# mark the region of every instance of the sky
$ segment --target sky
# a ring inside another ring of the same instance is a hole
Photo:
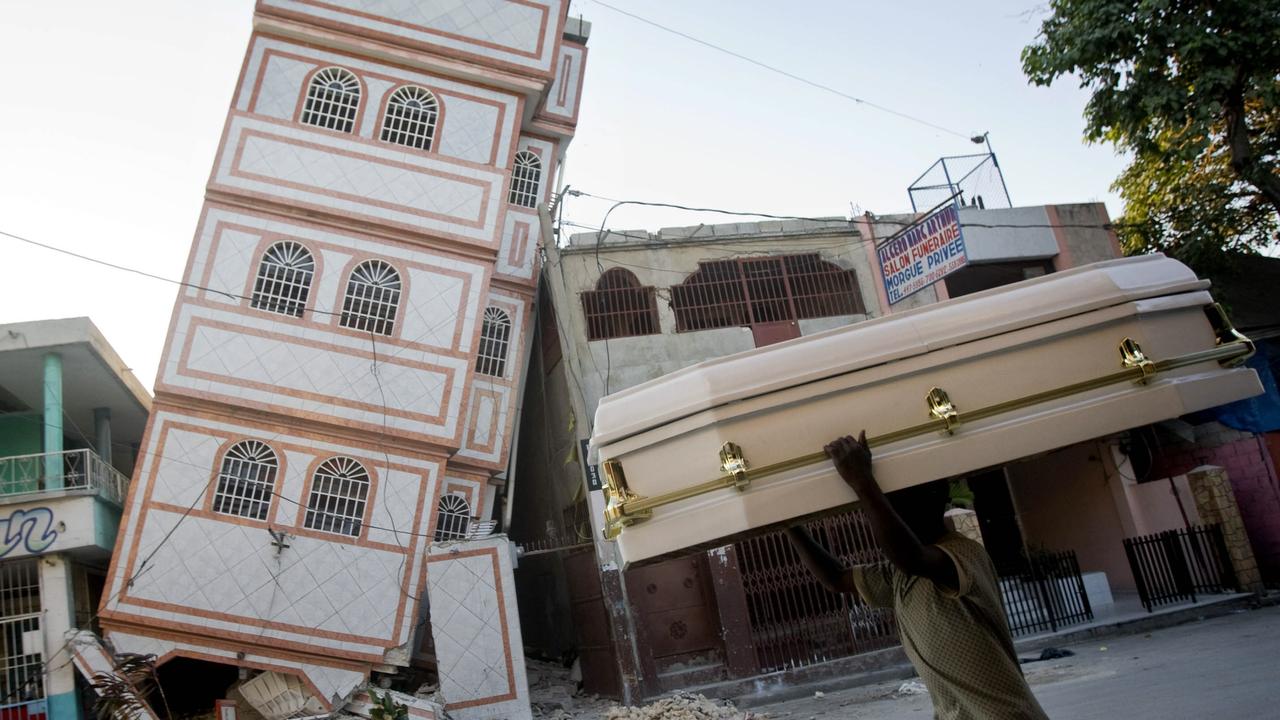
[[[570,12],[593,23],[578,133],[569,149],[562,181],[574,188],[608,198],[798,216],[846,216],[855,211],[881,214],[911,210],[906,187],[938,158],[981,150],[966,139],[872,108],[870,102],[967,136],[989,132],[1014,205],[1103,201],[1117,217],[1122,208],[1110,185],[1125,163],[1107,146],[1084,144],[1082,112],[1088,95],[1068,78],[1049,88],[1029,87],[1020,70],[1019,51],[1036,36],[1044,4],[1028,1],[925,2],[702,0],[574,0]],[[0,113],[0,230],[169,278],[181,278],[215,152],[251,29],[252,0],[4,0],[0,5],[0,66],[8,70]],[[0,323],[75,316],[89,316],[145,386],[152,387],[177,287],[98,266],[0,236]],[[610,229],[650,229],[733,219],[672,209],[623,206],[608,217]],[[609,5],[868,102],[859,103],[780,75],[619,13]],[[613,202],[578,196],[566,199],[565,219],[596,228]]]

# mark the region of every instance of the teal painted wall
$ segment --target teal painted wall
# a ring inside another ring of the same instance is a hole
[[[83,716],[78,699],[75,692],[71,692],[47,697],[48,720],[82,720]]]
[[[5,457],[30,454],[37,454],[42,452],[42,415],[38,413],[22,413],[19,414],[0,415],[0,457]]]
[[[108,552],[113,551],[120,524],[121,512],[120,508],[99,498],[95,498],[94,508],[95,544]]]
[[[43,453],[43,417],[41,413],[33,412],[0,416],[0,458]],[[6,473],[13,482],[7,482],[0,490],[3,494],[32,492],[37,490],[39,486],[38,477],[42,469],[34,463],[28,468],[15,468],[13,473]],[[29,476],[29,482],[17,482],[24,474]]]

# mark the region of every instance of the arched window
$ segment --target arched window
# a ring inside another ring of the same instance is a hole
[[[344,327],[386,335],[392,334],[401,292],[401,281],[398,272],[388,263],[378,260],[370,260],[359,265],[353,271],[348,281],[340,323]]]
[[[506,312],[498,308],[490,306],[485,311],[482,325],[479,351],[477,361],[477,373],[495,377],[504,377],[505,375],[511,328],[511,322]]]
[[[450,494],[442,496],[438,502],[436,528],[434,535],[434,541],[440,541],[466,538],[470,523],[470,508],[466,499],[460,495]]]
[[[321,70],[314,75],[310,82],[301,119],[302,123],[346,133],[353,132],[360,99],[360,84],[354,74],[342,68],[330,67]]]
[[[541,172],[541,162],[537,155],[527,151],[521,151],[515,155],[509,198],[509,202],[522,207],[533,208],[537,206],[539,195],[539,187]]]
[[[237,443],[227,450],[222,461],[212,508],[216,512],[259,520],[265,520],[270,506],[278,464],[276,454],[264,443],[252,439]]]
[[[359,536],[361,532],[370,482],[368,473],[360,463],[348,457],[336,457],[327,460],[319,466],[313,475],[303,526],[312,529],[352,536]]]
[[[699,263],[697,271],[671,289],[672,306],[677,320],[677,332],[684,332],[724,327],[749,326],[822,317],[861,314],[865,312],[855,273],[821,259],[817,253],[796,255],[744,258]]]
[[[434,95],[426,89],[415,86],[406,86],[398,89],[389,98],[383,120],[381,132],[381,140],[422,150],[430,150],[438,119],[438,103]]]
[[[311,283],[314,277],[315,263],[312,254],[299,243],[288,241],[277,243],[269,247],[263,255],[258,270],[251,301],[252,307],[301,318],[305,309]]]
[[[621,268],[611,268],[604,273],[597,282],[595,290],[582,292],[582,301],[587,323],[588,340],[605,339],[657,334],[659,329],[655,291],[653,286],[641,286],[633,273]]]

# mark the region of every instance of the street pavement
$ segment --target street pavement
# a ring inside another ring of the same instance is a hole
[[[1236,613],[1156,631],[1062,646],[1076,653],[1072,657],[1023,665],[1036,695],[1052,720],[1146,720],[1280,718],[1280,606]],[[776,720],[871,718],[886,720],[924,720],[933,716],[929,695],[899,691],[902,683],[887,683],[753,708]]]

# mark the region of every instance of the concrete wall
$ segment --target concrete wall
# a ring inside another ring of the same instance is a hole
[[[788,221],[666,228],[654,234],[639,230],[610,232],[600,239],[598,253],[595,233],[574,235],[570,246],[550,253],[547,270],[567,359],[577,369],[585,406],[591,413],[602,396],[705,360],[755,348],[751,328],[728,328],[678,333],[668,291],[698,269],[698,262],[755,255],[819,253],[824,260],[855,272],[866,314],[800,321],[801,334],[807,335],[856,322],[879,313],[875,287],[881,282],[873,269],[863,236],[844,220],[827,221]],[[581,292],[594,289],[602,269],[620,267],[633,273],[641,285],[656,287],[660,335],[588,341]]]
[[[1185,527],[1187,523],[1198,524],[1200,519],[1189,483],[1185,474],[1172,478],[1172,488],[1170,479],[1141,483],[1126,483],[1124,489],[1132,516],[1136,535],[1146,535]]]
[[[1059,248],[1053,229],[1049,228],[1050,220],[1046,205],[1020,208],[983,210],[975,208],[964,208],[960,210],[960,215],[967,254],[971,263],[1049,258],[1058,254]],[[983,225],[1022,226],[1018,227],[980,227]]]
[[[1080,443],[1043,456],[1007,466],[1011,491],[1028,548],[1042,547],[1055,551],[1074,550],[1082,572],[1105,571],[1113,590],[1132,591],[1136,588],[1124,554],[1122,541],[1126,534],[1120,513],[1117,509],[1113,484],[1121,482],[1119,475],[1106,473],[1102,454],[1108,449],[1098,443]]]
[[[512,523],[507,532],[513,543],[534,548],[548,540],[548,527],[554,534],[567,534],[577,529],[565,526],[564,517],[582,491],[584,458],[577,447],[578,437],[569,427],[579,424],[569,406],[569,382],[559,353],[541,352],[543,342],[534,342],[524,399],[513,496]],[[515,571],[517,597],[526,648],[549,657],[559,657],[576,646],[575,630],[570,612],[570,599],[564,566],[558,553],[522,557]]]
[[[1087,226],[1102,226],[1111,222],[1104,203],[1084,203],[1046,206],[1048,216],[1058,227],[1054,231],[1059,243],[1059,256],[1056,263],[1059,270],[1123,256],[1115,231],[1108,229],[1100,229]]]
[[[1271,585],[1280,584],[1280,480],[1277,476],[1276,464],[1265,437],[1237,431],[1212,421],[1192,428],[1196,442],[1162,446],[1159,450],[1156,464],[1152,471],[1154,477],[1180,476],[1201,465],[1217,465],[1225,470],[1236,495],[1238,505],[1264,581]]]

